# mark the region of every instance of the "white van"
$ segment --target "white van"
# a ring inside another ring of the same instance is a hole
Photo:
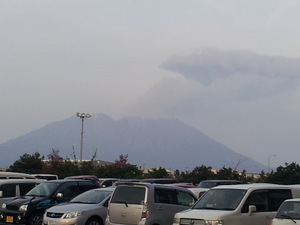
[[[0,172],[0,179],[37,179],[37,178],[29,174],[16,172]]]
[[[278,210],[275,216],[275,217],[270,224],[271,225],[295,225],[300,224],[300,198],[296,198],[294,199],[289,199],[284,201]]]
[[[35,179],[2,179],[4,180],[0,180],[0,208],[2,204],[2,203],[7,201],[13,198],[19,197],[24,195],[28,192],[33,188],[39,184],[43,182],[43,180]]]
[[[281,185],[256,183],[258,184],[250,184],[228,185],[214,187],[205,193],[196,203],[192,208],[175,214],[174,218],[173,225],[190,225],[192,224],[199,225],[268,225],[270,221],[274,218],[276,212],[283,201],[291,198],[300,197],[300,185]]]

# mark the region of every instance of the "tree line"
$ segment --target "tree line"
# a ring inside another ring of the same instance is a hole
[[[161,167],[152,169],[145,172],[142,168],[131,164],[128,161],[128,155],[121,154],[117,160],[108,165],[98,165],[94,157],[89,161],[85,161],[79,162],[73,154],[74,159],[62,158],[59,154],[59,150],[52,149],[51,153],[47,156],[47,160],[37,152],[30,154],[25,153],[6,170],[12,172],[21,172],[31,174],[48,173],[58,175],[59,178],[64,178],[69,176],[84,175],[95,175],[100,178],[138,179],[151,178],[174,178],[180,182],[196,184],[203,180],[216,179],[226,179],[241,180],[247,183],[264,183],[287,184],[300,184],[300,167],[296,162],[289,163],[285,163],[285,165],[277,167],[276,170],[266,173],[263,171],[257,176],[247,174],[246,170],[240,172],[233,169],[224,167],[215,172],[210,166],[201,165],[196,167],[190,171],[181,171],[177,170],[173,173],[168,172],[166,169]]]

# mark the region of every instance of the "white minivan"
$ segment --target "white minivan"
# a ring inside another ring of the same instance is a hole
[[[289,199],[284,201],[278,210],[275,216],[275,217],[270,224],[271,225],[295,225],[300,224],[300,198],[296,198],[294,199]]]
[[[255,184],[243,184],[218,186],[211,189],[202,196],[191,209],[176,213],[174,217],[173,225],[268,225],[275,215],[279,207],[284,200],[297,197],[300,197],[300,185],[282,185],[257,183]]]

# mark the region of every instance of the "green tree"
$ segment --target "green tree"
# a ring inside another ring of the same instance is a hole
[[[300,167],[297,163],[293,162],[294,163],[285,163],[285,166],[278,166],[275,172],[273,170],[265,179],[265,181],[269,183],[282,184],[299,184],[300,178]]]
[[[238,172],[229,167],[229,168],[224,167],[221,169],[217,171],[219,172],[217,172],[215,177],[216,179],[225,180],[240,180],[240,176]]]
[[[182,182],[186,182],[195,184],[195,185],[202,181],[202,180],[215,179],[215,175],[213,171],[212,172],[212,167],[208,167],[203,165],[202,166],[198,166],[196,167],[191,171],[181,172],[177,170],[175,173],[175,177],[178,181]]]
[[[145,177],[150,178],[170,178],[170,174],[168,172],[165,168],[160,167],[157,169],[155,168],[151,170],[148,170],[148,173],[149,174],[145,175]]]
[[[95,168],[94,161],[84,161],[82,162],[81,163],[79,169],[80,170],[80,174],[83,175],[89,174],[94,175],[95,173]]]
[[[64,160],[64,162],[59,165],[58,173],[57,174],[59,178],[64,178],[70,176],[75,176],[80,174],[80,170],[78,164],[71,161],[72,160],[66,159],[68,160]]]
[[[118,160],[115,160],[114,164],[103,166],[98,166],[96,169],[96,176],[100,177],[101,178],[105,178],[110,177],[124,179],[140,179],[143,175],[142,171],[135,165],[131,165],[128,161],[128,155],[125,155],[121,154]]]
[[[41,157],[40,153],[36,152],[31,155],[26,153],[22,156],[20,156],[20,159],[14,162],[14,164],[9,167],[8,171],[14,172],[18,172],[29,173],[29,174],[34,173],[41,173],[42,171],[43,165],[43,161],[44,157]]]

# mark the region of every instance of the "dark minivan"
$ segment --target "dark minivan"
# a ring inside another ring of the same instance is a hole
[[[65,202],[70,200],[76,196],[88,190],[100,187],[98,182],[96,182],[89,180],[67,180],[53,180],[44,182],[35,187],[24,196],[11,200],[2,204],[0,211],[0,224],[14,224],[37,225],[41,225],[43,216],[45,210],[59,203]]]

